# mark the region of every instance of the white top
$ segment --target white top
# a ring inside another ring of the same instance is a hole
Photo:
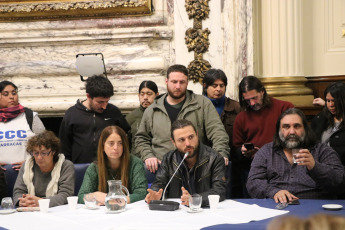
[[[26,151],[26,144],[29,138],[35,135],[35,133],[40,133],[45,129],[43,124],[39,118],[36,112],[33,113],[33,127],[34,133],[30,128],[28,123],[24,112],[12,120],[8,122],[0,122],[0,163],[11,164],[18,162],[24,161],[30,155]]]

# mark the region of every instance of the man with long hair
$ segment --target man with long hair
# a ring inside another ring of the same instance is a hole
[[[281,114],[276,124],[276,131],[274,137],[274,141],[263,146],[257,153],[252,163],[247,182],[247,188],[249,193],[252,198],[272,198],[277,202],[285,203],[299,198],[306,199],[330,199],[335,198],[343,189],[345,185],[345,171],[336,152],[326,144],[317,143],[314,133],[309,127],[305,116],[301,110],[294,108],[290,108]],[[297,149],[295,155],[293,155],[293,149]]]
[[[234,123],[233,134],[233,144],[234,148],[231,155],[233,173],[241,178],[241,186],[242,190],[235,190],[235,185],[233,188],[233,194],[235,198],[249,197],[248,196],[245,185],[252,160],[255,154],[263,145],[272,141],[275,131],[274,126],[280,114],[289,108],[294,106],[289,102],[278,100],[269,96],[260,80],[254,76],[248,76],[243,78],[239,85],[239,101],[243,111],[237,115]],[[245,143],[251,143],[246,146]]]

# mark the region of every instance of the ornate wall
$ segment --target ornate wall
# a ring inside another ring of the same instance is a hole
[[[78,98],[85,98],[85,89],[75,68],[76,54],[83,53],[103,53],[108,76],[115,88],[115,95],[111,98],[111,102],[119,107],[125,113],[138,106],[137,88],[143,79],[150,79],[154,81],[160,86],[159,90],[164,93],[165,89],[164,81],[165,77],[164,72],[169,65],[174,62],[174,48],[172,44],[173,32],[173,0],[153,1],[154,12],[152,16],[77,20],[70,20],[19,22],[0,22],[0,47],[2,55],[0,57],[0,78],[10,80],[17,84],[20,90],[19,94],[21,103],[37,112],[42,116],[62,116],[65,110],[75,103]]]

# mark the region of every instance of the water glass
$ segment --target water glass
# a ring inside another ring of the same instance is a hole
[[[190,195],[189,200],[189,207],[191,211],[198,211],[201,207],[202,200],[202,196],[198,194],[192,194],[194,195]]]
[[[11,197],[6,197],[2,199],[1,204],[1,208],[4,209],[13,209],[14,207],[13,202]]]
[[[298,154],[300,150],[299,148],[295,149],[292,149],[293,161],[294,164],[303,163],[302,161],[298,161],[297,153]]]
[[[87,194],[85,194],[83,198],[86,208],[90,209],[94,209],[97,208],[96,200],[95,196],[91,193]]]

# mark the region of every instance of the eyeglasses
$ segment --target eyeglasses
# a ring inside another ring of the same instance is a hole
[[[38,157],[40,155],[43,157],[49,156],[52,151],[51,149],[49,152],[30,152],[30,155],[33,156]]]

